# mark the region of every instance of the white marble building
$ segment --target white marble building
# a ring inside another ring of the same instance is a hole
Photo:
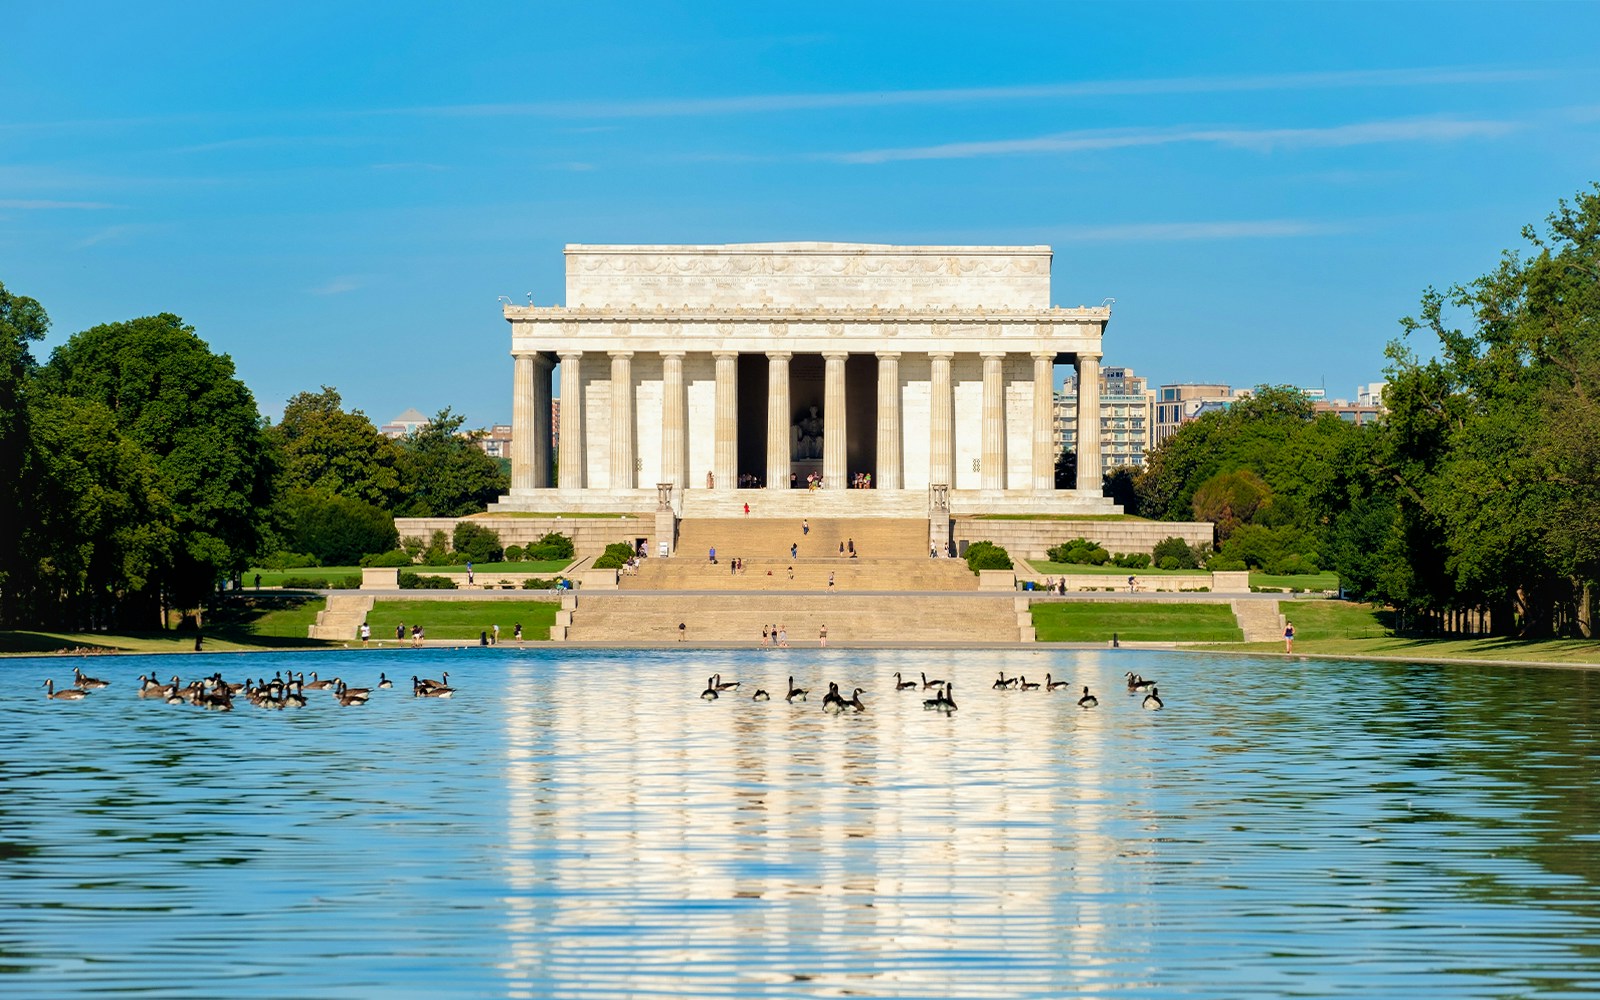
[[[1085,387],[1078,406],[1097,417],[1101,342],[1110,309],[1050,306],[1051,248],[781,243],[714,246],[567,246],[565,306],[505,306],[515,362],[512,490],[493,511],[648,511],[665,502],[680,516],[727,511],[747,500],[761,515],[785,515],[822,506],[834,514],[920,516],[934,509],[952,512],[1111,513],[1118,509],[1102,496],[1098,443],[1083,441],[1077,490],[1054,490],[1053,365],[1074,364]],[[552,374],[559,373],[560,455],[549,454]],[[847,488],[869,474],[872,490]],[[821,480],[820,494],[804,488],[813,477]],[[1093,437],[1098,419],[1081,422]]]

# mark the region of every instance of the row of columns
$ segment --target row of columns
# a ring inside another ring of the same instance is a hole
[[[551,431],[551,362],[545,354],[515,356],[512,465],[512,489],[531,489],[548,483]],[[900,352],[878,352],[876,485],[882,489],[902,489]],[[558,461],[560,490],[581,490],[585,487],[582,351],[561,351],[561,414]],[[737,488],[738,352],[715,351],[714,451],[711,488],[728,491]],[[1007,466],[1003,352],[983,353],[980,485],[985,490],[1005,490]],[[682,351],[663,352],[662,481],[688,488],[687,403]],[[1080,491],[1101,491],[1099,355],[1081,353],[1078,357],[1077,486]],[[953,352],[931,352],[930,483],[954,484],[954,437]],[[787,484],[791,466],[790,352],[769,352],[766,470],[768,484]],[[845,369],[848,352],[825,352],[823,473],[826,488],[847,487]],[[1053,352],[1036,352],[1032,355],[1034,388],[1030,487],[1035,493],[1054,490]],[[635,483],[637,459],[633,392],[612,392],[610,468],[612,483]],[[632,385],[632,350],[608,353],[612,385]]]

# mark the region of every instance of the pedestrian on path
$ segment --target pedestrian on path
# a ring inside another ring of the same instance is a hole
[[[746,518],[750,515],[750,506],[747,501],[743,506],[743,513]]]
[[[371,637],[371,629],[369,624],[364,621],[360,627],[360,637],[364,647],[368,645]]]
[[[835,588],[835,575],[831,570],[828,579],[828,591],[831,595]]]
[[[791,559],[797,559],[797,543],[791,542]]]
[[[824,623],[820,628],[819,641],[820,647],[827,647],[828,632],[827,627]]]
[[[522,627],[519,622],[514,624],[514,629],[513,638],[519,645],[519,649],[522,645],[523,641],[523,634]]]
[[[762,628],[762,632],[761,643],[762,647],[767,647],[769,644],[769,631],[768,626],[764,624]]]
[[[715,546],[711,546],[709,549],[708,557],[710,564],[715,565],[717,561],[716,556],[716,550]]]
[[[500,628],[498,624],[494,624],[492,627],[491,645],[498,645],[498,640],[500,632]]]
[[[788,647],[787,638],[787,631],[786,625],[779,628],[779,645],[786,648]]]
[[[1292,622],[1286,621],[1286,626],[1284,632],[1285,649],[1286,653],[1293,653],[1293,643],[1295,635],[1295,631]]]
[[[685,641],[686,635],[686,623],[681,621],[678,627],[679,635],[679,642]]]
[[[802,535],[809,535],[809,523],[807,518],[803,518],[802,523]],[[258,590],[259,588],[259,576],[258,578]]]

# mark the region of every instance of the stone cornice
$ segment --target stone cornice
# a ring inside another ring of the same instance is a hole
[[[918,323],[962,324],[1014,322],[1037,323],[1109,323],[1110,307],[1054,307],[1046,310],[966,309],[804,309],[752,307],[733,309],[623,309],[617,308],[507,305],[502,307],[504,318],[513,323],[584,322],[644,324],[649,323],[842,323],[859,324]]]

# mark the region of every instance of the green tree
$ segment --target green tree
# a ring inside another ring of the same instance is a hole
[[[509,488],[507,478],[495,460],[484,453],[478,443],[483,432],[461,432],[465,417],[452,414],[448,407],[400,442],[405,496],[395,511],[396,516],[423,517],[457,517],[479,512]]]
[[[177,315],[163,314],[84,330],[55,351],[38,375],[42,387],[55,394],[100,404],[111,416],[115,429],[149,456],[158,486],[171,511],[176,540],[150,581],[173,607],[197,607],[223,574],[243,569],[249,557],[257,552],[271,493],[272,470],[254,399],[246,386],[236,378],[230,357],[215,354]]]
[[[1196,519],[1214,522],[1217,544],[1224,542],[1242,525],[1250,525],[1258,514],[1272,503],[1272,490],[1261,477],[1249,469],[1242,468],[1216,475],[1207,480],[1196,490],[1191,504]]]
[[[325,566],[355,565],[363,556],[397,549],[398,535],[393,517],[387,511],[359,500],[343,496],[328,496],[304,490],[297,490],[288,494],[283,504],[290,527],[288,541],[294,551],[312,554]]]
[[[345,412],[337,389],[323,385],[320,392],[300,392],[288,400],[281,421],[267,432],[281,452],[281,485],[287,490],[298,490],[325,497],[343,497],[379,507],[392,508],[400,495],[399,451],[393,442],[383,436],[361,410]]]
[[[42,339],[49,327],[48,315],[36,300],[11,293],[0,283],[0,522],[8,527],[0,530],[0,622],[15,623],[21,610],[17,602],[23,585],[20,545],[30,517],[27,460],[30,439],[25,402],[27,385],[37,367],[28,344]]]

